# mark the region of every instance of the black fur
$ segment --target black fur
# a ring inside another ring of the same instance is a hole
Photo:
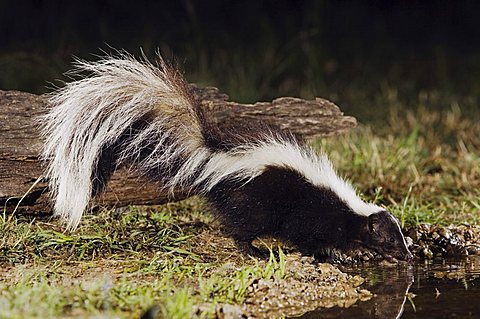
[[[216,214],[223,222],[227,230],[237,243],[240,248],[246,252],[254,254],[258,252],[251,242],[257,237],[272,236],[285,240],[295,245],[303,253],[321,256],[330,249],[338,249],[346,251],[361,247],[367,247],[383,253],[383,241],[379,240],[377,234],[387,238],[403,236],[397,230],[390,226],[383,212],[378,218],[362,216],[355,213],[329,189],[319,188],[313,185],[297,172],[291,169],[276,167],[270,167],[262,174],[245,185],[237,181],[227,180],[214,187],[207,196]],[[399,252],[389,251],[389,256],[399,259],[410,259],[408,249],[403,247],[403,241],[398,241],[394,246]]]
[[[92,196],[96,196],[104,191],[108,181],[118,166],[133,166],[146,177],[155,181],[160,181],[167,180],[173,176],[180,168],[183,163],[182,159],[176,159],[167,165],[160,165],[157,167],[147,169],[141,165],[141,161],[151,155],[155,148],[158,148],[159,140],[162,140],[163,149],[167,149],[174,142],[168,137],[163,139],[161,133],[157,137],[146,141],[140,146],[137,154],[128,154],[130,157],[123,158],[119,163],[120,154],[143,129],[147,126],[149,121],[157,120],[152,114],[148,114],[136,121],[126,130],[120,136],[113,144],[107,146],[103,149],[98,157],[98,161],[92,173]]]
[[[271,236],[285,240],[297,246],[301,252],[321,257],[332,248],[346,251],[361,247],[372,249],[389,258],[408,260],[412,259],[412,255],[404,244],[403,235],[398,228],[393,216],[387,212],[379,212],[368,217],[357,214],[331,190],[313,185],[303,176],[295,170],[283,167],[270,167],[261,174],[246,184],[242,181],[227,179],[219,183],[206,195],[215,213],[222,221],[240,249],[249,254],[259,254],[258,250],[252,245],[252,241],[258,237]],[[288,131],[278,129],[261,122],[241,123],[227,129],[220,128],[205,111],[201,109],[201,104],[195,103],[197,116],[202,127],[206,146],[213,152],[225,152],[246,143],[255,144],[271,136],[275,136],[285,141],[300,145],[304,144],[303,140]]]

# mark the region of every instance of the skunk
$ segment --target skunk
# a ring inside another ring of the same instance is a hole
[[[339,177],[326,156],[317,154],[303,141],[292,133],[266,125],[242,126],[228,131],[220,129],[190,92],[189,86],[178,71],[160,59],[156,66],[146,59],[138,60],[126,53],[116,57],[107,57],[95,62],[76,61],[77,70],[86,76],[63,87],[50,96],[51,109],[41,120],[45,142],[42,157],[47,163],[46,174],[54,203],[54,213],[66,221],[70,229],[76,228],[92,197],[102,192],[108,180],[118,166],[128,165],[151,180],[158,182],[167,190],[184,190],[205,196],[212,208],[240,249],[249,253],[257,253],[252,241],[261,236],[273,236],[293,244],[303,253],[321,256],[323,252],[335,249],[344,251],[361,247],[372,249],[389,259],[409,260],[413,258],[407,247],[398,222],[393,215],[381,207],[363,202],[351,185]]]

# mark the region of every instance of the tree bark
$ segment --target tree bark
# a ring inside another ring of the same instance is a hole
[[[38,213],[49,213],[51,209],[47,186],[43,178],[44,169],[38,158],[43,143],[39,135],[39,129],[36,119],[49,109],[47,97],[16,91],[0,91],[0,203],[7,212],[16,211]],[[344,115],[334,103],[321,98],[310,100],[288,97],[278,98],[271,102],[258,102],[254,104],[242,104],[228,101],[228,96],[220,93],[216,88],[200,88],[192,85],[194,93],[206,109],[210,110],[215,120],[220,126],[227,128],[235,123],[254,121],[263,121],[283,129],[288,129],[307,138],[336,134],[356,126],[355,118]],[[152,205],[185,198],[188,194],[178,193],[169,196],[160,190],[159,185],[146,180],[124,169],[119,169],[109,182],[105,193],[94,200],[92,204],[98,206]]]

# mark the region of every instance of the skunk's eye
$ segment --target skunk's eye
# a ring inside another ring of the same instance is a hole
[[[394,243],[395,241],[396,240],[392,237],[389,239],[390,243]]]

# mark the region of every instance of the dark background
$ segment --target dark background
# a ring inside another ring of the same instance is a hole
[[[113,48],[126,50],[138,57],[141,48],[152,59],[158,48],[169,60],[173,57],[191,82],[218,87],[234,100],[245,102],[268,100],[279,96],[324,97],[332,99],[348,112],[361,117],[378,112],[392,95],[404,105],[415,108],[422,94],[428,96],[427,107],[444,108],[455,102],[467,108],[476,109],[480,90],[480,1],[228,1],[224,0],[206,1],[118,1],[113,0],[89,1],[39,0],[34,1],[0,1],[0,89],[12,89],[40,93],[49,92],[55,79],[65,79],[62,73],[69,69],[73,56],[91,60],[103,52],[113,52]]]

